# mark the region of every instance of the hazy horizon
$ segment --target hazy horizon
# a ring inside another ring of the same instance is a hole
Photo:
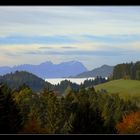
[[[83,63],[85,67],[89,70],[99,67],[105,64],[113,66],[120,63],[131,62],[131,61],[135,62],[140,60],[140,6],[73,6],[0,6],[0,20],[1,18],[0,27],[0,66],[11,66],[25,64],[39,64],[48,61],[50,61],[56,64],[63,62],[72,61],[78,61]]]

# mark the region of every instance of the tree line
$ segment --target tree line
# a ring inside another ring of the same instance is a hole
[[[114,67],[113,72],[112,78],[115,79],[122,79],[120,78],[129,79],[136,80],[140,80],[140,61],[135,62],[137,63],[130,62],[132,63],[127,63],[119,64]]]
[[[82,83],[80,85],[75,83],[73,83],[69,80],[64,80],[60,82],[61,83],[50,87],[52,90],[57,91],[61,94],[62,94],[66,93],[64,92],[70,89],[75,90],[73,91],[77,91],[81,88],[87,88],[92,87],[99,84],[103,83],[108,82],[108,79],[106,79],[100,76],[96,76],[98,77],[95,77],[95,79],[87,79]]]

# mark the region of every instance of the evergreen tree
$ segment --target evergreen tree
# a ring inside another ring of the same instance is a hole
[[[9,133],[16,133],[20,130],[21,126],[21,118],[18,107],[17,106],[13,100],[10,93],[8,93],[5,95],[3,88],[4,87],[6,86],[1,85],[0,90],[0,133],[8,134]]]

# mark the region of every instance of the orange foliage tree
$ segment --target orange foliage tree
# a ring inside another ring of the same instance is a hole
[[[47,129],[41,127],[38,121],[38,120],[33,117],[33,118],[28,121],[27,122],[19,133],[22,134],[47,134],[48,133]]]
[[[127,115],[125,117],[124,115],[122,121],[120,122],[116,125],[116,128],[119,134],[140,134],[140,112],[132,112]]]
[[[26,123],[25,121],[22,128],[19,132],[19,133],[24,134],[47,134],[48,132],[48,130],[46,128],[42,127],[40,123],[40,119],[38,118],[38,114],[36,113],[38,113],[36,109],[34,107],[28,115],[28,120],[26,120]]]

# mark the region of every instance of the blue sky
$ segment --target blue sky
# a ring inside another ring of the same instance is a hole
[[[65,61],[77,60],[81,62],[90,70],[104,64],[113,65],[124,62],[138,61],[140,57],[140,6],[23,6],[25,7],[19,6],[1,6],[0,9],[0,66],[6,65],[10,66],[22,64],[38,64],[47,61],[51,61],[54,63],[59,63]]]

